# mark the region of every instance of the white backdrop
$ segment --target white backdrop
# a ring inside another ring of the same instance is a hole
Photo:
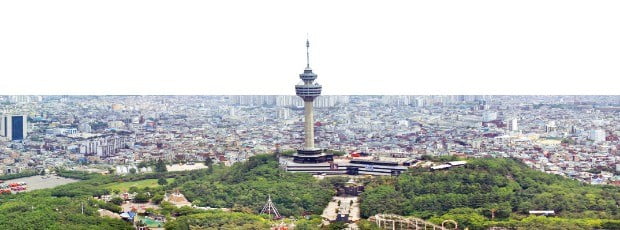
[[[119,0],[97,1],[74,0],[0,1],[0,94],[294,94],[294,88],[305,65],[305,38],[309,33],[311,44],[311,64],[324,88],[324,94],[619,94],[620,58],[620,0],[581,1],[562,0],[478,1],[255,1],[187,1]]]

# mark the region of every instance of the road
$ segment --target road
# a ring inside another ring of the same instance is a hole
[[[344,197],[338,196],[332,197],[332,199],[324,210],[321,216],[326,219],[331,221],[336,220],[337,215],[336,210],[339,210],[340,213],[349,213],[349,220],[354,222],[360,219],[360,212],[358,198],[351,196]],[[342,205],[338,206],[338,201],[340,201]],[[351,201],[353,201],[353,205],[349,205]]]

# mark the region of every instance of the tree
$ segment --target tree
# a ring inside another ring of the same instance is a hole
[[[531,210],[554,210],[565,227],[557,229],[577,229],[570,226],[578,224],[580,229],[601,228],[601,221],[574,220],[574,218],[619,219],[620,188],[610,186],[593,186],[560,176],[539,172],[514,159],[496,158],[494,159],[468,159],[466,166],[438,172],[411,170],[397,177],[395,183],[377,177],[365,183],[366,189],[359,198],[362,217],[382,212],[386,213],[390,210],[399,210],[401,215],[411,215],[423,218],[435,218],[435,223],[440,223],[445,219],[454,219],[462,226],[472,229],[482,229],[491,225],[532,229],[546,229],[556,225],[541,219],[522,221],[516,219]],[[393,202],[403,196],[402,204]],[[393,207],[403,207],[398,209]]]
[[[137,203],[145,203],[149,201],[149,198],[147,194],[142,192],[140,193],[138,193],[134,198],[134,202]]]
[[[602,226],[605,229],[620,229],[620,221],[607,221],[603,223]]]
[[[165,162],[161,159],[160,159],[156,162],[154,171],[159,173],[166,172],[167,172],[167,170]]]
[[[406,200],[400,192],[396,191],[392,186],[382,185],[377,187],[369,189],[361,195],[360,199],[363,201],[360,206],[362,217],[368,217],[379,213],[390,214],[403,214],[403,206]]]
[[[139,163],[137,167],[141,169],[144,168],[148,167],[148,164],[144,161],[143,161]]]
[[[122,204],[124,200],[121,198],[119,197],[115,197],[111,199],[110,202],[117,205],[121,205]]]
[[[269,222],[261,216],[257,215],[233,212],[218,212],[210,211],[212,212],[195,213],[191,212],[186,215],[182,215],[174,220],[166,222],[165,229],[240,229],[269,229],[270,227]],[[186,209],[184,208],[179,208],[180,212],[183,213],[180,209]]]
[[[378,227],[378,225],[373,222],[364,219],[360,219],[357,224],[360,230],[379,230],[382,229]]]
[[[440,217],[435,217],[431,219],[431,222],[440,223],[444,220],[453,220],[459,223],[459,227],[464,226],[462,227],[467,227],[470,229],[482,229],[485,221],[485,217],[477,213],[474,209],[468,208],[457,208],[452,210],[448,213]]]
[[[163,199],[163,195],[159,194],[155,194],[157,195],[154,195],[151,199],[152,202],[156,204],[160,204],[161,203]]]
[[[321,218],[317,216],[312,216],[311,218],[307,219],[302,219],[298,220],[295,224],[296,224],[295,229],[298,230],[312,230],[319,229],[321,225],[322,218]],[[375,229],[378,230],[380,229]]]
[[[159,185],[163,185],[162,186],[167,184],[168,183],[166,179],[162,177],[160,177],[157,182]]]
[[[104,129],[108,128],[108,124],[106,122],[96,121],[98,122],[94,122],[90,123],[90,125],[93,130],[97,130]]]
[[[303,213],[321,213],[335,193],[334,188],[321,183],[309,174],[293,173],[286,172],[278,167],[278,162],[274,155],[264,154],[251,157],[248,161],[234,164],[230,167],[219,167],[214,164],[214,172],[210,174],[202,171],[175,178],[173,184],[181,190],[188,200],[194,201],[197,206],[207,206],[221,208],[237,207],[242,210],[246,207],[251,209],[255,213],[261,210],[269,194],[282,216],[299,215]]]
[[[136,174],[136,169],[134,168],[130,168],[129,170],[130,174]]]
[[[208,156],[205,160],[205,164],[208,168],[207,171],[210,175],[213,171],[213,160],[209,157]]]
[[[132,225],[121,220],[100,217],[97,209],[101,208],[113,211],[119,211],[120,207],[111,203],[107,203],[91,199],[60,197],[54,198],[34,190],[26,196],[21,194],[16,195],[10,200],[2,200],[0,206],[0,229],[134,229]]]
[[[339,230],[346,229],[348,226],[349,225],[344,222],[340,221],[336,221],[338,222],[334,222],[328,225],[327,228],[329,230]]]

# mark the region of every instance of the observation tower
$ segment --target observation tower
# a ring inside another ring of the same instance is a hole
[[[294,162],[299,163],[321,163],[329,161],[333,161],[333,155],[323,153],[321,149],[314,146],[314,131],[313,108],[313,100],[321,95],[322,86],[316,82],[317,74],[313,73],[309,63],[309,48],[310,44],[308,39],[306,42],[307,54],[307,65],[303,73],[299,75],[301,81],[295,87],[296,95],[302,98],[304,102],[304,126],[305,140],[303,148],[297,150],[297,154],[294,155]]]

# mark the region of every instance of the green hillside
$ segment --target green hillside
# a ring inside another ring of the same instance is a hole
[[[216,165],[209,169],[186,172],[167,172],[155,174],[132,175],[123,177],[67,172],[61,174],[84,180],[50,189],[45,189],[21,194],[0,196],[0,229],[128,229],[132,226],[122,221],[99,217],[96,210],[102,208],[118,212],[121,208],[115,204],[96,201],[92,197],[116,192],[109,186],[153,181],[157,178],[168,178],[167,183],[143,187],[130,187],[138,194],[159,203],[167,191],[178,189],[193,203],[199,206],[230,208],[235,212],[203,211],[186,207],[178,208],[166,202],[161,203],[161,209],[154,212],[176,218],[165,225],[170,229],[185,229],[189,226],[199,226],[207,228],[226,228],[230,226],[246,226],[260,229],[269,224],[268,216],[256,216],[269,195],[283,216],[299,216],[303,214],[320,214],[334,193],[334,185],[343,183],[347,179],[337,177],[318,180],[307,174],[288,173],[279,168],[277,160],[273,155],[259,155],[251,158],[246,162],[227,167]],[[423,218],[438,223],[446,219],[456,220],[460,226],[472,229],[485,229],[494,225],[518,229],[620,229],[620,188],[609,186],[592,186],[573,180],[532,170],[520,162],[510,159],[470,159],[465,167],[459,167],[448,170],[431,172],[426,169],[412,169],[398,177],[377,177],[361,181],[367,185],[361,197],[361,213],[364,218],[379,213],[389,213]],[[528,210],[553,210],[557,214],[552,217],[529,216]],[[299,225],[311,229],[316,227],[315,218],[304,225],[302,220]],[[84,215],[80,208],[84,203]]]
[[[49,191],[36,191],[31,194],[9,195],[3,195],[0,199],[0,229],[99,229],[103,230],[106,229],[114,230],[119,229],[133,229],[132,225],[124,221],[116,219],[104,218],[100,217],[97,211],[100,208],[110,209],[118,211],[119,207],[87,198],[70,198],[64,197],[58,198],[50,196]],[[82,214],[82,204],[84,209]]]
[[[118,183],[113,183],[106,185],[105,184],[105,188],[113,191],[115,190],[124,191],[122,192],[128,191],[131,187],[135,187],[140,189],[146,187],[155,188],[160,186],[158,183],[158,179],[144,179],[146,180],[133,181]],[[171,178],[169,178],[166,180],[168,184],[169,183],[173,181],[175,179]]]
[[[215,212],[206,212],[182,216],[175,220],[167,223],[165,226],[166,229],[231,229],[269,229],[270,227],[269,221],[257,215],[236,212],[230,213],[213,211]]]
[[[366,217],[379,213],[391,213],[408,216],[410,215],[437,221],[441,219],[458,219],[459,223],[474,229],[479,229],[485,226],[498,226],[519,227],[527,221],[540,222],[540,218],[527,218],[529,210],[553,210],[558,218],[543,218],[543,222],[548,220],[559,221],[572,227],[585,229],[620,224],[619,222],[605,220],[620,220],[620,188],[609,186],[592,186],[570,179],[533,170],[516,160],[504,158],[500,159],[471,159],[466,166],[454,168],[448,170],[431,172],[425,169],[414,169],[396,178],[374,179],[362,195],[361,212]]]
[[[259,155],[251,158],[246,162],[227,167],[215,165],[210,169],[178,172],[168,172],[122,176],[110,175],[106,176],[70,171],[60,171],[61,176],[81,179],[81,181],[52,188],[14,195],[0,195],[0,229],[131,229],[131,225],[123,221],[99,217],[97,209],[102,208],[117,212],[121,210],[117,204],[96,201],[93,197],[120,192],[128,186],[130,191],[137,192],[135,202],[145,202],[150,199],[157,203],[161,202],[161,209],[154,212],[170,217],[179,218],[166,225],[172,229],[185,229],[187,225],[224,228],[237,225],[250,226],[257,229],[264,229],[268,217],[257,216],[269,195],[283,216],[299,216],[303,214],[320,214],[335,192],[331,179],[320,181],[307,174],[299,174],[287,173],[278,167],[278,162],[274,155]],[[187,207],[179,208],[161,201],[165,192],[180,189],[192,203],[201,206],[229,208],[236,212],[226,213],[199,210]],[[157,184],[158,178],[167,178],[167,183]],[[84,203],[84,215],[80,212]]]
[[[186,196],[190,200],[199,206],[230,208],[240,211],[256,213],[260,211],[270,194],[273,201],[282,215],[287,216],[294,215],[298,216],[307,213],[320,214],[331,198],[335,193],[332,185],[325,181],[320,182],[310,175],[301,173],[288,173],[279,168],[278,162],[275,156],[270,154],[251,157],[247,162],[235,164],[231,167],[216,167],[213,172],[203,171],[185,177],[177,178],[169,187],[178,187]]]

